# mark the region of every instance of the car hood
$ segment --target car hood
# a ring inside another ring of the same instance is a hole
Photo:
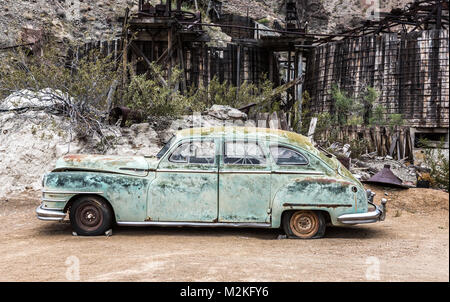
[[[142,156],[123,156],[101,155],[75,154],[69,154],[71,155],[66,155],[57,160],[55,170],[53,171],[72,170],[95,171],[116,173],[139,176],[147,176],[149,169],[149,162]]]

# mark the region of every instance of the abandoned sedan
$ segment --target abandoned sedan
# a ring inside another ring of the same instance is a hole
[[[68,212],[73,230],[80,235],[101,235],[115,224],[131,226],[199,226],[283,228],[289,238],[318,238],[324,236],[326,224],[339,225],[369,223],[384,220],[386,199],[379,207],[373,203],[374,193],[365,190],[361,183],[330,154],[323,153],[314,147],[307,138],[292,132],[262,128],[236,127],[211,127],[180,130],[155,157],[90,155],[67,155],[58,160],[55,169],[43,177],[42,204],[35,210],[40,220],[62,221]],[[373,210],[369,212],[369,205],[373,205]]]

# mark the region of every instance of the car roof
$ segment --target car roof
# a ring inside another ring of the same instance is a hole
[[[175,136],[174,142],[178,141],[181,139],[199,137],[205,138],[210,137],[208,138],[222,137],[234,139],[244,139],[248,138],[255,139],[269,140],[274,143],[283,143],[288,144],[302,148],[320,158],[332,168],[336,168],[338,165],[338,161],[334,158],[329,158],[323,153],[316,149],[308,138],[300,134],[293,132],[277,129],[253,127],[223,126],[216,126],[214,127],[208,127],[188,128],[178,131]]]
[[[191,137],[219,137],[223,136],[229,138],[237,139],[248,138],[253,138],[274,141],[272,142],[286,143],[299,146],[310,150],[315,148],[308,138],[300,134],[288,131],[276,129],[253,127],[223,126],[217,126],[215,127],[207,127],[189,128],[177,131],[176,137],[180,139]]]

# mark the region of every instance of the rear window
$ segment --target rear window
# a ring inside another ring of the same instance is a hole
[[[270,147],[270,151],[273,158],[277,165],[307,165],[308,161],[304,155],[297,151],[287,147],[276,145]]]
[[[224,164],[245,165],[258,165],[265,164],[266,160],[263,152],[260,147],[256,142],[240,141],[229,141],[225,143],[224,158]]]

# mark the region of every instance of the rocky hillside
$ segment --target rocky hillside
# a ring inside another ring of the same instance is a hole
[[[369,17],[368,13],[371,7],[378,7],[380,12],[390,12],[394,8],[402,8],[408,3],[412,2],[414,0],[297,0],[297,4],[300,10],[304,15],[304,20],[308,22],[308,28],[310,32],[319,33],[337,33],[360,25],[361,21],[365,20]]]
[[[44,29],[48,30],[59,39],[67,38],[71,40],[76,39],[102,39],[112,35],[121,28],[117,18],[124,15],[125,8],[128,6],[132,7],[137,5],[138,0],[100,0],[96,1],[80,0],[0,0],[0,47],[14,44],[18,39],[23,28]]]
[[[66,38],[71,40],[106,39],[120,32],[121,25],[117,18],[123,16],[126,7],[130,7],[133,12],[137,9],[138,0],[100,0],[96,1],[80,0],[0,0],[0,48],[15,44],[20,37],[23,28],[42,29],[50,32],[60,39]],[[336,32],[357,25],[361,20],[366,19],[367,3],[378,1],[358,0],[297,0],[299,9],[308,23],[309,31],[325,33]],[[265,19],[271,24],[275,20],[284,20],[284,0],[223,0],[223,12],[236,14],[244,16],[248,15],[256,20]],[[378,0],[381,11],[389,11],[394,7],[402,7],[411,0]],[[159,0],[151,0],[155,3]]]

